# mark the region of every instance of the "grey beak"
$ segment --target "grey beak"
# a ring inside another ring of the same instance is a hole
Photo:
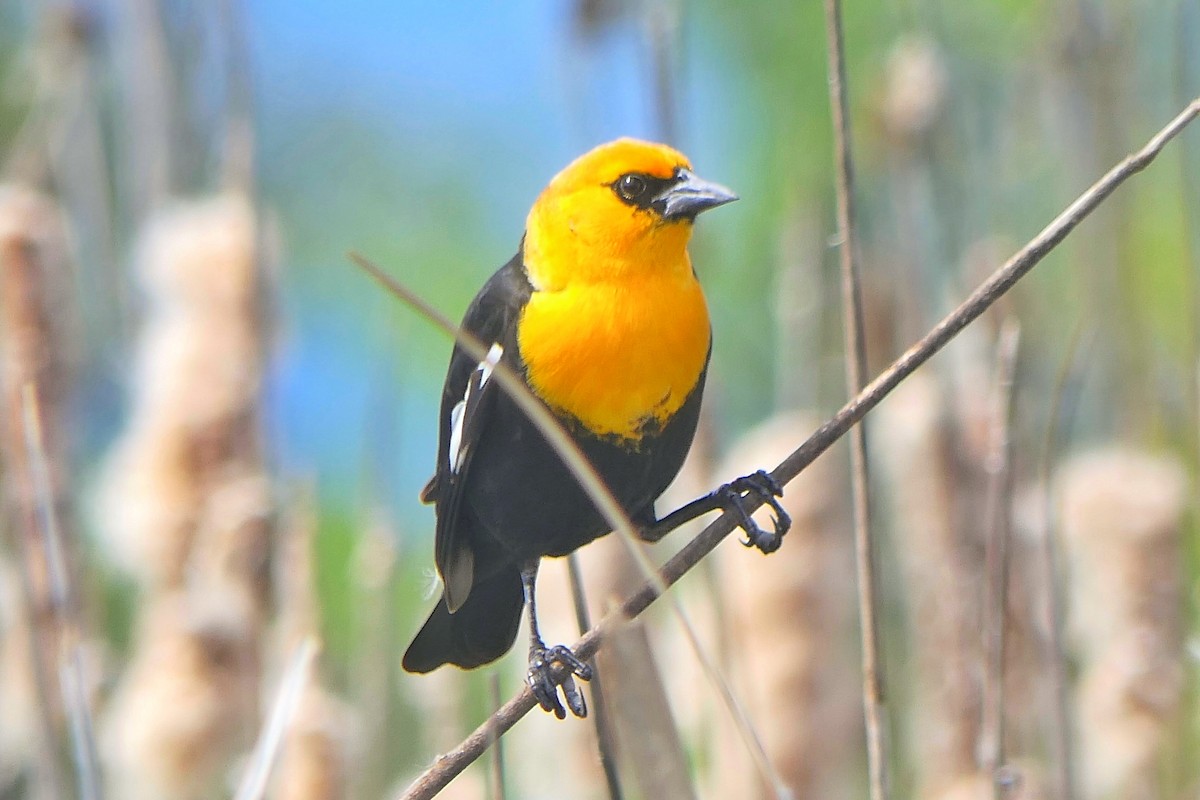
[[[690,171],[681,169],[677,174],[677,180],[653,200],[651,206],[660,212],[665,220],[693,219],[701,212],[737,200],[739,196],[724,186],[701,179]]]

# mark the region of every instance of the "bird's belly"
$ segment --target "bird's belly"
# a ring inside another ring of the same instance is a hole
[[[487,465],[489,469],[473,469],[466,500],[478,531],[502,546],[513,560],[564,555],[613,529],[550,445],[509,399],[499,398],[496,424],[480,442],[474,465]],[[702,377],[685,403],[661,430],[645,437],[635,449],[615,437],[597,438],[567,423],[571,436],[629,517],[645,519],[653,512],[653,503],[679,471],[695,433],[703,385]]]
[[[499,469],[473,471],[467,497],[472,515],[491,538],[499,541],[515,560],[563,555],[612,530],[570,471],[534,427],[521,419],[515,422],[481,442],[476,458],[500,465]],[[654,499],[648,497],[653,452],[624,452],[611,443],[596,440],[578,442],[626,513],[635,514]]]

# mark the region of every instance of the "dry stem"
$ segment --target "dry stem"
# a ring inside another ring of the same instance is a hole
[[[1014,383],[1020,333],[1019,325],[1010,318],[1002,327],[997,345],[996,372],[993,387],[991,437],[987,467],[989,471],[985,519],[988,526],[985,548],[986,584],[984,631],[985,672],[980,741],[980,762],[990,779],[993,800],[1000,800],[1002,793],[997,772],[1005,763],[1004,736],[1004,681],[1006,606],[1008,583],[1008,557],[1012,507],[1011,428],[1015,392]]]
[[[604,774],[610,800],[622,800],[623,796],[618,769],[616,749],[613,730],[603,688],[606,674],[597,669],[594,658],[591,662],[594,674],[591,684],[591,695],[593,699],[593,714],[596,733],[598,754]],[[585,593],[584,583],[577,551],[568,555],[568,568],[573,604],[580,635],[586,633],[592,626]]]
[[[861,279],[856,259],[856,237],[853,193],[854,187],[840,0],[826,0],[825,5],[830,102],[833,122],[837,176],[836,186],[838,230],[841,247],[841,284],[846,357],[845,376],[848,396],[856,395],[865,383],[867,372]],[[876,593],[877,582],[870,526],[866,432],[864,426],[855,426],[850,432],[852,500],[862,666],[862,689],[871,800],[886,800],[889,796],[887,765],[885,705],[879,647]]]
[[[1075,398],[1093,341],[1092,335],[1081,343],[1079,329],[1073,336],[1068,358],[1062,367],[1054,392],[1053,413],[1048,427],[1040,471],[1040,483],[1042,494],[1042,509],[1038,533],[1039,556],[1038,565],[1043,586],[1044,600],[1042,610],[1043,626],[1047,633],[1043,658],[1048,668],[1049,688],[1051,696],[1050,721],[1050,754],[1053,765],[1056,796],[1062,800],[1075,800],[1077,793],[1075,783],[1074,752],[1063,627],[1061,573],[1053,503],[1050,488],[1053,463],[1069,424],[1068,416],[1075,411]]]
[[[64,290],[70,272],[66,259],[66,236],[58,207],[45,197],[19,185],[0,186],[0,302],[0,414],[0,437],[3,445],[6,530],[13,552],[21,559],[19,582],[32,645],[30,667],[40,713],[34,737],[35,766],[30,794],[36,797],[58,797],[64,794],[59,751],[63,705],[53,687],[63,650],[69,630],[79,632],[79,605],[73,593],[58,592],[56,585],[74,585],[77,555],[70,507],[65,435],[62,419],[70,382],[68,330],[62,321],[68,316]],[[55,538],[62,568],[57,583],[46,538],[48,520],[52,520],[62,535]],[[37,397],[38,447],[29,447],[29,396]],[[41,459],[39,468],[30,458],[34,455]]]
[[[45,453],[41,411],[34,383],[23,386],[22,412],[27,464],[36,506],[36,526],[41,539],[54,609],[59,618],[58,659],[57,663],[62,704],[70,723],[71,755],[76,774],[77,790],[80,800],[101,800],[92,712],[87,698],[87,680],[81,650],[82,633],[75,589],[71,583],[57,514],[55,510],[50,468]]]
[[[319,649],[315,638],[309,637],[304,639],[296,646],[282,678],[269,716],[261,731],[249,764],[235,796],[235,800],[261,800],[266,789],[271,770],[282,747],[284,737],[300,703],[303,691],[310,679],[311,667]]]

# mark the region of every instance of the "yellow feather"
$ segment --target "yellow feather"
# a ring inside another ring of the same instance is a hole
[[[535,289],[519,322],[519,343],[532,389],[553,408],[571,414],[593,433],[636,440],[647,422],[665,423],[682,405],[705,369],[710,341],[710,325],[705,301],[686,250],[692,227],[690,220],[664,222],[658,214],[621,203],[610,187],[626,171],[667,178],[679,167],[690,167],[682,154],[663,146],[626,139],[592,150],[557,175],[535,204],[528,218],[524,254],[527,273]]]
[[[520,326],[520,345],[532,389],[553,408],[571,414],[593,433],[637,440],[644,424],[652,420],[663,423],[678,411],[696,384],[706,364],[710,335],[707,307],[697,281],[657,276],[628,284],[594,284],[551,292],[535,292],[524,310]]]

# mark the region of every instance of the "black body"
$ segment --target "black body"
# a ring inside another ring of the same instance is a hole
[[[443,575],[461,548],[470,548],[474,563],[471,590],[462,606],[450,614],[444,595],[404,656],[403,667],[411,672],[427,672],[447,662],[471,669],[500,657],[513,645],[524,603],[520,566],[543,556],[562,556],[612,530],[549,444],[495,380],[487,382],[476,403],[467,407],[457,474],[450,469],[451,413],[480,364],[456,345],[452,355],[442,397],[437,471],[422,497],[437,504],[436,560]],[[655,521],[654,502],[678,473],[695,435],[705,375],[703,371],[685,403],[663,426],[648,427],[636,443],[592,434],[571,417],[556,414],[631,518],[638,524],[649,525]],[[502,361],[524,375],[517,339],[519,316],[532,291],[519,252],[484,287],[468,308],[462,327],[486,343],[498,342],[504,349]]]

